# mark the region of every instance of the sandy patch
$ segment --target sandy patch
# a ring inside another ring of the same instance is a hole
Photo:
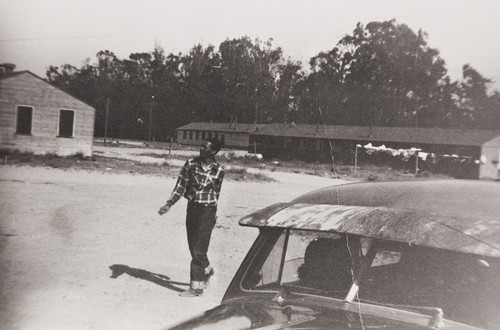
[[[158,329],[201,312],[219,303],[234,273],[257,234],[257,229],[238,227],[237,220],[247,214],[275,202],[288,201],[307,191],[335,184],[342,181],[297,174],[272,172],[277,181],[272,183],[253,183],[224,182],[218,215],[219,219],[213,234],[209,255],[217,273],[204,297],[190,299],[178,297],[178,292],[186,288],[189,278],[189,255],[185,234],[184,221],[186,202],[181,200],[166,216],[160,217],[156,212],[168,197],[175,183],[173,179],[137,175],[107,174],[79,171],[64,171],[59,169],[0,166],[0,194],[1,234],[0,238],[2,277],[1,287],[0,328],[5,329]],[[117,271],[113,279],[111,265]]]

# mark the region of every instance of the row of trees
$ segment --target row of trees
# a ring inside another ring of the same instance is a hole
[[[120,138],[154,139],[165,140],[174,134],[175,128],[193,121],[255,123],[286,122],[338,125],[364,125],[422,127],[500,128],[500,92],[489,92],[490,81],[469,65],[463,66],[463,79],[454,82],[449,78],[444,60],[440,58],[438,50],[428,47],[426,34],[421,31],[414,33],[408,26],[392,21],[357,24],[352,34],[340,39],[332,50],[320,53],[310,59],[309,66],[285,57],[282,48],[274,47],[272,39],[264,42],[246,37],[223,41],[219,47],[196,45],[186,54],[168,54],[159,46],[149,53],[132,53],[128,59],[120,59],[109,51],[100,51],[94,64],[89,60],[79,68],[67,64],[60,67],[51,66],[46,75],[50,82],[98,109],[96,120],[96,135],[103,135],[106,123],[104,115],[108,112],[108,135]]]

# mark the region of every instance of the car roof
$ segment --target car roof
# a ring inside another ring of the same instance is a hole
[[[352,183],[322,189],[305,194],[287,203],[278,203],[241,219],[240,224],[244,226],[291,228],[338,232],[395,241],[406,242],[412,244],[479,254],[496,257],[500,257],[500,183],[489,181],[455,180],[435,181],[387,182]]]

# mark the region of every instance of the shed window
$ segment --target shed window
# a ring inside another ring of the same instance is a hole
[[[16,133],[19,134],[23,134],[28,135],[32,133],[32,123],[33,111],[33,107],[25,106],[18,106],[17,108],[17,112]]]
[[[74,113],[76,113],[72,110],[60,110],[59,121],[59,129],[58,136],[61,137],[73,137],[74,127]]]
[[[187,139],[187,132],[185,129],[183,132],[183,139]]]

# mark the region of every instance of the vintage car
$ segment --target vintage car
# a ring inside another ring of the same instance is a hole
[[[476,329],[500,329],[500,182],[445,180],[437,181],[362,183],[345,184],[308,193],[288,203],[275,204],[241,219],[239,225],[259,228],[260,233],[231,282],[220,305],[194,318],[175,325],[171,329]]]

